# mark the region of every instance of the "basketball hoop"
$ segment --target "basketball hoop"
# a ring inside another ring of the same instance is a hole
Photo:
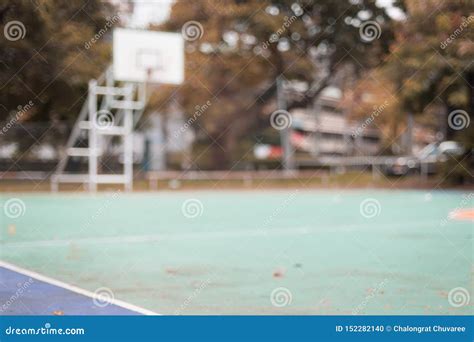
[[[173,84],[177,85],[182,83],[184,78],[184,42],[182,37],[179,33],[174,33],[150,31],[126,29],[115,29],[113,37],[114,79],[123,81],[149,83]]]

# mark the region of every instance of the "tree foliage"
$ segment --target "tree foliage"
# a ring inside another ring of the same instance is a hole
[[[303,98],[289,106],[304,106],[310,103],[327,84],[330,78],[338,69],[350,63],[356,73],[363,69],[380,63],[380,58],[387,50],[392,37],[390,19],[382,8],[377,7],[374,1],[342,1],[246,0],[204,0],[197,2],[178,1],[173,5],[169,21],[159,29],[175,31],[184,30],[191,22],[200,32],[198,39],[187,42],[186,59],[186,82],[176,94],[188,114],[192,115],[196,106],[210,100],[213,104],[200,118],[199,126],[209,141],[214,143],[214,166],[229,167],[229,161],[241,159],[247,150],[237,151],[238,142],[258,126],[263,114],[269,115],[275,109],[276,78],[281,75],[287,80],[303,82],[307,88]],[[361,40],[359,29],[362,21],[375,20],[381,27],[381,37],[370,44]]]
[[[472,2],[452,0],[445,1],[433,0],[422,2],[414,0],[405,0],[408,15],[406,20],[396,26],[396,41],[390,46],[391,54],[381,67],[381,71],[395,89],[393,95],[399,105],[399,112],[403,115],[410,112],[421,118],[430,119],[444,139],[460,141],[465,149],[465,154],[450,161],[442,176],[443,181],[463,182],[467,180],[472,181],[474,134],[474,61],[474,6]]]
[[[32,101],[34,105],[21,119],[40,120],[73,117],[78,114],[78,109],[84,100],[88,81],[99,74],[109,62],[109,44],[102,38],[89,48],[85,46],[97,32],[105,27],[107,21],[113,13],[112,8],[98,0],[83,1],[79,0],[60,1],[50,0],[3,0],[0,5],[0,30],[3,34],[0,38],[0,120],[4,120],[18,110],[18,106],[24,106]],[[10,32],[11,36],[6,33],[10,28]]]
[[[472,116],[474,112],[474,66],[472,62],[474,58],[474,33],[472,29],[474,25],[474,7],[471,2],[454,0],[446,1],[433,0],[425,2],[406,0],[408,11],[408,16],[406,20],[398,24],[396,30],[396,40],[391,47],[391,53],[381,68],[388,79],[395,85],[397,97],[402,105],[401,109],[417,114],[422,114],[435,105],[442,107],[447,121],[447,113],[457,109],[464,110]],[[456,132],[448,126],[448,138],[453,138]],[[469,130],[464,130],[460,135],[466,135]]]

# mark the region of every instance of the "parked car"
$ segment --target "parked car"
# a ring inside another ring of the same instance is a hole
[[[434,173],[436,170],[436,163],[440,162],[444,162],[448,160],[449,156],[461,156],[465,151],[464,147],[459,143],[455,141],[445,141],[429,144],[413,156],[401,156],[392,160],[388,161],[384,169],[384,173],[388,175],[403,176],[411,173],[420,172],[423,166],[423,172],[430,173]]]

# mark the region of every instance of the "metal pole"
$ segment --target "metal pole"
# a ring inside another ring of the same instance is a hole
[[[125,185],[125,189],[130,192],[133,188],[133,110],[129,108],[124,110],[124,128],[125,132],[124,139],[124,172],[126,180]],[[132,87],[130,87],[128,93],[126,97],[126,101],[132,101],[133,99]]]
[[[439,121],[440,121],[439,125],[442,136],[440,140],[440,141],[444,141],[447,140],[448,127],[447,122],[447,118],[448,114],[446,106],[445,108],[444,106],[440,113],[440,117]]]
[[[314,157],[318,157],[320,153],[320,148],[319,143],[321,142],[320,127],[320,119],[321,107],[319,103],[313,101],[311,107],[313,111],[314,116],[315,130],[312,137],[313,139],[313,144],[314,144],[312,148],[311,155]]]
[[[89,136],[89,191],[94,192],[97,190],[97,183],[98,161],[97,117],[97,99],[96,88],[97,84],[96,80],[91,80],[89,83],[89,93],[88,104],[90,125]]]
[[[407,120],[406,145],[406,152],[409,156],[413,154],[413,133],[414,121],[414,117],[412,112],[408,112],[407,116]]]
[[[344,121],[343,125],[344,129],[343,135],[344,151],[344,155],[347,156],[353,155],[353,143],[351,140],[351,138],[349,130],[349,125],[348,123],[350,115],[349,109],[346,107],[343,112],[344,117]]]
[[[420,161],[420,175],[421,181],[425,182],[427,181],[428,169],[428,163],[426,163],[422,161]]]
[[[378,169],[378,165],[373,162],[372,163],[372,180],[374,181],[379,179],[380,177],[379,171]]]
[[[106,72],[106,87],[109,88],[113,88],[114,86],[113,70],[112,67],[109,67]],[[110,108],[110,103],[111,103],[113,99],[113,95],[112,95],[108,93],[105,97],[105,108]]]
[[[54,192],[58,192],[59,188],[58,182],[54,174],[51,179],[51,191]]]
[[[289,171],[294,169],[294,165],[293,152],[291,145],[290,139],[291,127],[286,127],[280,130],[280,137],[283,155],[283,167],[285,171]],[[285,96],[284,91],[283,80],[281,76],[278,76],[276,81],[277,83],[277,100],[278,110],[282,110],[287,111],[287,105]]]

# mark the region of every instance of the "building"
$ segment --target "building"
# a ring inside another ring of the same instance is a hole
[[[380,146],[380,133],[376,126],[369,124],[372,122],[362,121],[357,121],[349,119],[350,111],[341,106],[342,96],[342,91],[336,87],[327,87],[322,92],[312,108],[298,108],[291,111],[293,121],[291,140],[296,150],[296,155],[299,152],[308,152],[312,157],[325,156],[342,156],[375,155],[379,152]]]

